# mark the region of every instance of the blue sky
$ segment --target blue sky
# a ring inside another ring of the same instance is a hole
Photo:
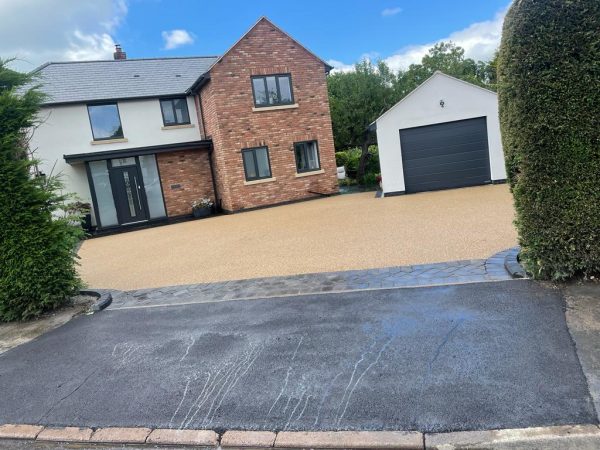
[[[452,39],[467,49],[468,56],[484,59],[489,57],[498,43],[503,15],[510,0],[301,0],[249,0],[213,1],[187,0],[1,0],[0,5],[0,57],[18,56],[20,67],[34,66],[46,60],[99,59],[110,57],[114,43],[120,43],[131,57],[214,55],[224,53],[260,16],[265,15],[321,57],[343,70],[362,58],[385,59],[395,68],[403,67],[419,59],[429,46],[441,40]]]

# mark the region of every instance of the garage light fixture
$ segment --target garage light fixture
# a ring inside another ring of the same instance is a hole
[[[444,108],[445,104],[445,102],[442,98],[439,103],[442,108]]]

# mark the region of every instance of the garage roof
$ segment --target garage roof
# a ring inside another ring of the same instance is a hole
[[[450,79],[467,85],[471,87],[479,89],[483,91],[491,94],[497,96],[497,93],[491,90],[446,74],[438,70],[431,76],[389,109],[370,124],[368,129],[371,131],[375,131],[377,128],[377,122],[391,111],[401,104],[415,93],[423,88],[436,78],[441,77],[445,77]]]

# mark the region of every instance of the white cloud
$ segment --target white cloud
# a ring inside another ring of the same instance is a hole
[[[128,7],[127,0],[112,0],[113,6],[114,11],[112,17],[108,20],[101,23],[109,32],[113,32],[123,23],[126,16],[128,12]]]
[[[394,16],[402,12],[402,8],[398,7],[395,7],[391,8],[386,8],[381,11],[381,15],[384,17],[389,17]]]
[[[477,60],[490,60],[500,43],[503,22],[506,12],[506,8],[495,15],[494,19],[486,21],[474,23],[462,30],[452,33],[448,36],[435,42],[407,47],[399,52],[384,59],[387,64],[394,70],[405,69],[411,64],[420,62],[422,58],[428,51],[432,47],[437,43],[443,41],[451,41],[465,50],[465,56]]]
[[[0,58],[18,58],[12,66],[18,70],[28,71],[47,61],[55,61],[93,59],[110,59],[114,50],[115,34],[126,18],[127,12],[127,0],[0,0]]]
[[[345,64],[342,62],[337,60],[331,59],[326,61],[329,65],[333,67],[333,71],[331,72],[349,72],[355,69],[353,64]]]
[[[465,56],[477,60],[490,60],[500,43],[503,23],[507,8],[497,13],[493,19],[486,21],[474,23],[464,29],[454,32],[447,36],[439,40],[423,44],[409,46],[390,56],[383,58],[390,68],[396,71],[400,69],[407,69],[412,63],[420,63],[423,57],[428,51],[432,47],[437,43],[444,41],[446,42],[451,41],[465,50]],[[347,71],[352,70],[353,65],[339,61],[335,61],[337,65],[332,64],[334,71]],[[359,59],[364,59],[364,55]]]
[[[181,29],[177,29],[169,31],[163,31],[162,36],[165,43],[164,49],[169,50],[174,49],[184,45],[192,44],[194,41],[194,36],[189,32],[185,30]]]
[[[84,34],[79,30],[75,30],[71,39],[69,49],[64,52],[67,60],[94,60],[111,58],[115,48],[115,43],[112,37],[108,33],[96,34]]]

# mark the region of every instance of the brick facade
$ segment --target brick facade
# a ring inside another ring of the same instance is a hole
[[[262,18],[210,71],[210,81],[202,89],[200,93],[206,135],[212,138],[214,147],[213,160],[218,193],[223,209],[232,211],[313,197],[319,194],[330,194],[338,192],[333,138],[327,90],[325,64],[268,21]],[[291,73],[294,100],[298,107],[266,111],[253,111],[254,104],[250,76]],[[241,149],[267,145],[269,152],[273,181],[246,185]],[[297,177],[293,142],[318,140],[321,168],[324,173],[314,173],[308,176]]]
[[[213,185],[209,160],[209,152],[205,150],[184,150],[180,151],[155,154],[158,166],[166,209],[169,217],[173,217],[191,214],[191,205],[193,201],[206,197],[214,199]]]

